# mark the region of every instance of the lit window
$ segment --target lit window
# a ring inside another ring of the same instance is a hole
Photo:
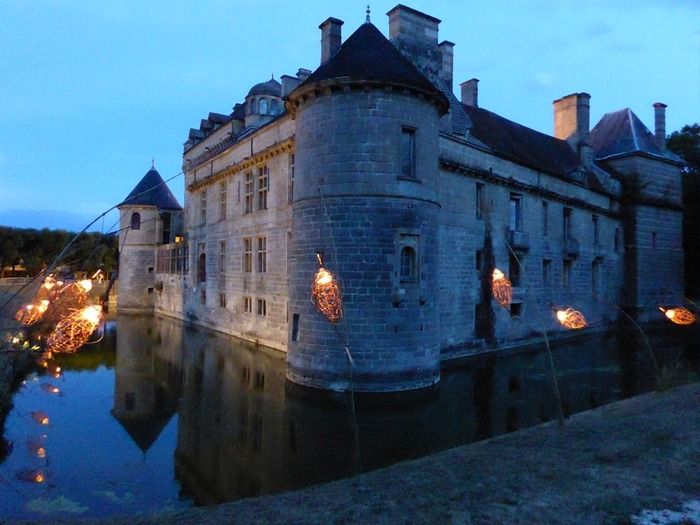
[[[220,220],[226,219],[227,213],[227,183],[224,181],[219,184],[219,214]]]
[[[248,237],[249,238],[243,238],[243,272],[252,272],[252,238]]]
[[[403,127],[401,137],[401,176],[414,179],[416,178],[416,158],[415,129],[411,128]]]
[[[130,229],[135,230],[140,230],[141,220],[140,213],[136,212],[135,212],[131,214],[130,225]]]
[[[258,237],[257,256],[257,273],[265,273],[267,265],[266,264],[267,257],[266,246],[266,237]]]
[[[267,166],[263,166],[258,169],[258,209],[262,210],[267,208],[268,186],[268,170]]]
[[[249,213],[253,211],[254,187],[254,181],[252,172],[247,172],[245,175],[245,213]]]

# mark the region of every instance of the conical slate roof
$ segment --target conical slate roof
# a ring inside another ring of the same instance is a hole
[[[304,88],[328,80],[375,81],[404,86],[412,87],[432,95],[440,101],[444,112],[450,105],[443,93],[438,89],[405,57],[395,47],[373,24],[367,22],[362,25],[346,40],[332,57],[318,68],[301,84],[293,91],[300,92]]]
[[[128,419],[115,417],[125,430],[134,442],[144,453],[148,451],[158,438],[172,417],[172,414],[156,418]]]
[[[145,175],[123,202],[117,206],[120,207],[130,205],[151,206],[155,206],[160,209],[169,210],[182,210],[182,208],[156,169],[153,166]]]
[[[655,136],[628,107],[615,112],[606,113],[591,131],[590,138],[597,159],[602,159],[636,153],[643,153],[676,161],[680,160],[676,155],[669,151],[661,149],[657,144]]]

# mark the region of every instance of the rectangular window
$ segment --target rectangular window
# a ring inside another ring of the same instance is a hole
[[[522,303],[511,303],[510,306],[510,315],[513,317],[520,317],[522,314]]]
[[[245,175],[245,213],[251,213],[253,210],[254,188],[254,181],[252,172],[247,172]]]
[[[419,245],[419,236],[410,234],[400,234],[400,250],[399,273],[401,283],[418,282],[419,278],[419,270],[418,265],[419,257],[418,253]]]
[[[257,299],[257,315],[260,316],[267,316],[266,300],[264,299]]]
[[[567,240],[572,238],[572,212],[573,212],[572,208],[564,207],[563,210],[563,239]]]
[[[243,299],[243,309],[244,313],[252,313],[252,298],[249,296],[244,296]]]
[[[252,238],[248,237],[243,239],[243,259],[242,264],[244,272],[252,272],[252,259],[253,255],[252,250]]]
[[[549,220],[548,203],[547,201],[542,201],[542,227],[543,235],[546,236],[548,235],[548,224]]]
[[[258,209],[261,210],[267,209],[268,185],[269,180],[268,175],[268,169],[266,165],[258,168]]]
[[[226,181],[222,181],[219,186],[219,216],[220,220],[225,220],[227,215],[227,185]]]
[[[226,307],[226,294],[224,293],[219,293],[219,307],[224,308]]]
[[[483,219],[484,201],[484,189],[485,185],[481,183],[476,183],[476,202],[475,206],[476,212],[476,219]]]
[[[265,273],[267,265],[266,264],[267,257],[266,244],[266,237],[258,237],[257,242],[257,273]]]
[[[226,258],[226,241],[222,239],[219,243],[219,263],[218,268],[220,276],[225,272]]]
[[[549,286],[551,282],[551,260],[547,259],[543,259],[542,264],[542,280],[543,286]]]
[[[596,248],[599,244],[599,219],[598,215],[594,214],[592,215],[593,237],[593,243]]]
[[[510,231],[522,231],[522,195],[514,193],[510,193],[510,218]]]
[[[200,197],[200,224],[202,225],[206,224],[207,214],[207,192],[206,188],[201,191]]]
[[[414,179],[416,178],[416,158],[415,129],[406,127],[402,127],[401,140],[401,176]]]
[[[171,236],[171,214],[167,212],[161,214],[162,224],[162,244],[169,244]]]
[[[296,313],[294,315],[293,313],[292,334],[292,338],[291,336],[292,341],[298,341],[299,331],[299,326],[300,314]]]
[[[519,287],[521,284],[521,267],[519,262],[515,255],[511,253],[509,257],[509,276],[511,283],[513,287]]]
[[[562,283],[562,287],[567,287],[571,286],[572,282],[572,266],[573,264],[571,260],[567,260],[563,260]]]
[[[293,202],[294,181],[295,173],[295,154],[289,154],[288,179],[288,202]]]
[[[481,271],[483,267],[483,251],[481,250],[477,250],[475,254],[475,267],[477,271]]]

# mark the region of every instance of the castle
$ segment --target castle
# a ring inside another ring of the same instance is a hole
[[[230,114],[209,113],[184,144],[185,203],[182,211],[153,168],[120,206],[122,222],[119,311],[154,310],[286,352],[288,380],[322,389],[380,391],[421,388],[439,381],[441,356],[527,340],[561,329],[551,309],[570,306],[584,312],[591,326],[611,325],[619,315],[618,305],[641,320],[657,317],[659,305],[678,303],[683,291],[681,160],[665,148],[665,104],[654,104],[655,133],[651,133],[629,108],[608,113],[590,130],[588,93],[575,93],[554,101],[554,136],[539,133],[478,106],[478,79],[462,82],[460,100],[453,93],[453,42],[437,40],[440,20],[400,4],[389,12],[389,40],[368,20],[342,42],[342,21],[331,17],[321,24],[321,64],[314,72],[300,68],[297,74],[256,84]],[[343,320],[331,324],[311,303],[311,285],[320,260],[342,282]],[[509,276],[513,286],[512,302],[506,310],[491,298],[491,274],[496,267]],[[133,228],[136,213],[142,226],[149,217],[148,228]]]

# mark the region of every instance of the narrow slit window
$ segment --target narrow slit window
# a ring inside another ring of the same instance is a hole
[[[403,126],[401,136],[401,174],[403,177],[415,179],[416,177],[416,154],[415,129],[406,127]]]

